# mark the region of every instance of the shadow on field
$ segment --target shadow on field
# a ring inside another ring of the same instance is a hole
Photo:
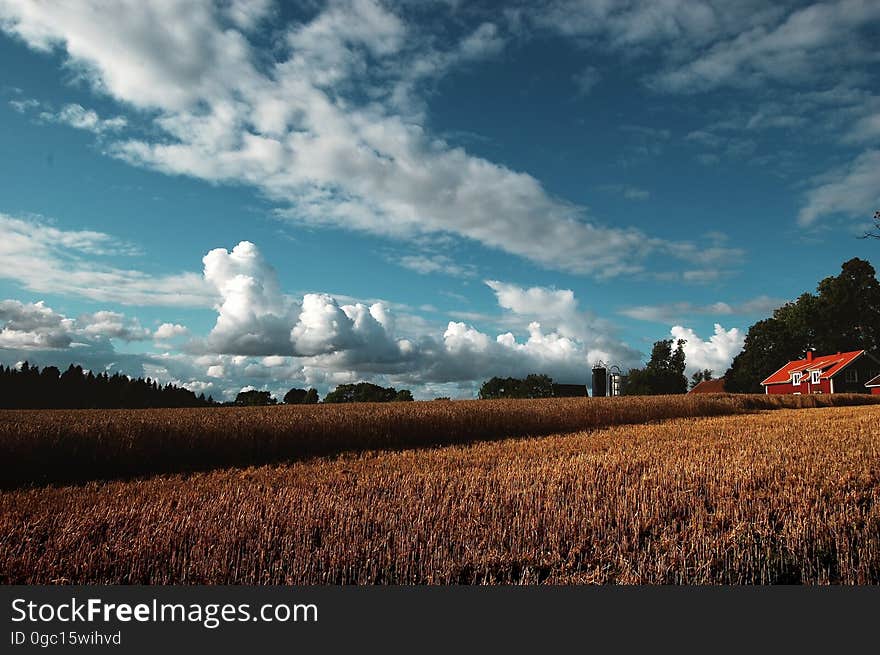
[[[765,410],[879,404],[880,398],[857,394],[787,396],[709,394],[685,396],[417,402],[338,405],[123,410],[0,410],[0,488],[6,489],[53,484],[67,484],[106,479],[126,479],[157,474],[202,471],[218,468],[266,464],[350,452],[429,447],[517,437],[539,436],[688,417],[720,416]]]

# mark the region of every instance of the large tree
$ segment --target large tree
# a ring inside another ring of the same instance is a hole
[[[823,279],[818,285],[816,294],[804,293],[797,300],[777,309],[771,318],[762,320],[751,326],[746,336],[743,350],[734,359],[726,374],[726,389],[733,392],[758,393],[763,391],[760,382],[789,361],[804,357],[807,350],[811,349],[821,354],[864,349],[874,352],[880,351],[880,287],[875,270],[869,262],[855,258],[843,263],[840,275]]]
[[[673,339],[659,340],[654,343],[650,359],[644,368],[638,368],[630,369],[626,380],[625,391],[626,395],[656,395],[685,393],[688,388],[688,380],[684,374],[685,366],[684,339],[678,339],[673,350]]]

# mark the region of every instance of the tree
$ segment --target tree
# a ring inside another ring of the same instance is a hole
[[[237,406],[259,406],[274,405],[278,402],[271,395],[269,391],[252,390],[244,391],[238,393],[234,402]]]
[[[673,351],[673,339],[667,339],[654,342],[650,359],[644,368],[634,368],[629,371],[625,391],[627,395],[657,395],[686,393],[688,386],[688,381],[684,374],[685,368],[685,355],[683,347],[686,341],[679,338]]]
[[[368,382],[361,382],[356,384],[346,384],[340,385],[334,390],[326,395],[324,401],[326,403],[378,402],[387,402],[401,400],[412,400],[412,393],[408,390],[397,391],[394,387],[385,388]]]
[[[798,299],[775,310],[772,317],[759,321],[750,327],[746,336],[743,349],[734,359],[725,375],[727,391],[743,393],[762,393],[761,381],[790,361],[804,357],[807,350],[814,350],[821,354],[862,349],[875,352],[880,351],[880,283],[876,278],[876,272],[869,262],[855,258],[842,264],[840,275],[826,278],[819,282],[816,294],[804,293]]]
[[[521,382],[518,397],[527,398],[547,398],[553,396],[553,381],[548,375],[542,374],[530,374]]]
[[[479,394],[479,399],[510,398],[541,398],[553,396],[553,379],[544,374],[528,374],[525,379],[521,379],[510,377],[506,378],[494,377],[485,382],[481,387]]]
[[[319,402],[319,398],[317,390],[311,387],[307,392],[305,398],[303,402],[305,404],[316,404]]]
[[[292,388],[283,396],[283,402],[286,404],[302,404],[304,403],[308,392],[304,389],[298,388]]]
[[[398,402],[402,402],[415,401],[410,390],[403,389],[397,392],[395,396],[394,401]]]
[[[704,370],[695,372],[691,377],[689,388],[692,389],[702,382],[712,380],[713,372],[711,369],[704,369]]]
[[[860,238],[869,238],[880,239],[880,210],[874,212],[873,220],[874,222],[874,226],[873,230],[867,232]]]
[[[205,399],[203,394],[198,396],[190,390],[169,384],[161,386],[151,380],[130,378],[117,372],[110,376],[106,371],[96,375],[92,370],[87,372],[77,365],[70,365],[63,374],[54,366],[45,367],[42,371],[26,361],[19,369],[0,367],[0,407],[10,408],[129,408],[164,407],[193,407],[210,406],[215,404],[212,399]]]

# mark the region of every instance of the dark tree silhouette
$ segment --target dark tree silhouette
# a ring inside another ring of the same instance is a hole
[[[252,390],[244,391],[238,393],[234,402],[235,405],[244,406],[264,406],[277,404],[276,400],[269,391]]]
[[[346,384],[340,385],[334,390],[326,395],[324,399],[324,403],[380,402],[403,401],[412,401],[413,397],[409,390],[397,391],[394,387],[385,388],[368,382],[362,382],[355,384]]]
[[[297,388],[291,388],[282,399],[285,404],[314,404],[318,402],[318,394],[316,389],[312,388],[308,390]]]
[[[543,374],[529,374],[525,379],[493,377],[482,385],[479,394],[479,399],[512,398],[544,398],[553,396],[553,379]]]
[[[0,366],[0,408],[99,408],[103,409],[122,408],[195,407],[216,405],[212,398],[205,399],[204,394],[197,396],[191,391],[169,384],[162,386],[150,379],[130,378],[117,372],[113,374],[85,372],[80,365],[70,365],[63,373],[53,366],[40,369],[25,362],[18,368]]]
[[[659,340],[654,343],[650,360],[644,368],[634,368],[629,371],[625,391],[626,395],[656,395],[685,393],[688,388],[688,381],[684,374],[685,368],[685,354],[683,348],[686,341],[680,338],[676,343],[676,347],[673,351],[673,339]]]
[[[692,389],[702,382],[712,380],[713,372],[711,369],[704,369],[704,370],[695,372],[692,376],[689,384],[689,388]]]
[[[873,218],[874,224],[874,228],[864,234],[861,238],[869,238],[880,239],[880,210],[875,211]]]

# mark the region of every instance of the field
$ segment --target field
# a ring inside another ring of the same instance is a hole
[[[209,423],[201,436],[191,433],[184,459],[148,459],[149,476],[133,477],[134,466],[116,480],[96,480],[79,485],[27,486],[11,476],[0,498],[0,583],[206,583],[253,584],[392,583],[811,583],[880,584],[880,404],[745,412],[773,406],[857,402],[844,397],[771,399],[719,397],[699,400],[678,398],[403,404],[386,407],[335,408],[324,416],[286,408],[247,411],[231,410],[218,427]],[[56,424],[71,413],[22,413],[18,425],[36,439],[35,452],[45,453],[39,430],[55,426],[46,442],[63,444],[69,462],[99,461],[83,478],[93,478],[130,452],[158,452],[212,413],[193,409],[190,418],[176,413],[99,412],[63,427]],[[266,433],[258,432],[252,417],[265,416],[278,432],[293,417],[311,416],[311,439],[334,417],[341,435],[324,457],[310,438],[283,449],[281,436],[268,447]],[[245,452],[251,461],[276,461],[286,454],[293,462],[168,474],[210,443],[206,435],[225,435],[218,461]],[[585,423],[578,429],[531,438],[501,438],[504,419],[516,435],[546,434],[573,416]],[[162,437],[145,445],[148,424],[164,416],[176,417]],[[1,433],[7,452],[25,453],[6,416]],[[264,450],[234,449],[236,429],[244,429]],[[127,424],[130,439],[121,445],[114,440]],[[76,433],[86,445],[80,451],[70,448]],[[364,425],[366,414],[386,418]],[[359,429],[366,435],[360,443],[352,442]],[[420,424],[419,413],[437,412]],[[399,430],[387,436],[396,419]]]
[[[398,449],[458,444],[515,437],[548,435],[626,424],[640,424],[674,418],[741,414],[758,410],[880,403],[880,399],[865,395],[743,396],[718,394],[688,396],[471,401],[294,406],[127,410],[0,410],[0,461],[12,465],[0,467],[0,488],[13,488],[35,484],[64,483],[272,463],[372,449]]]

